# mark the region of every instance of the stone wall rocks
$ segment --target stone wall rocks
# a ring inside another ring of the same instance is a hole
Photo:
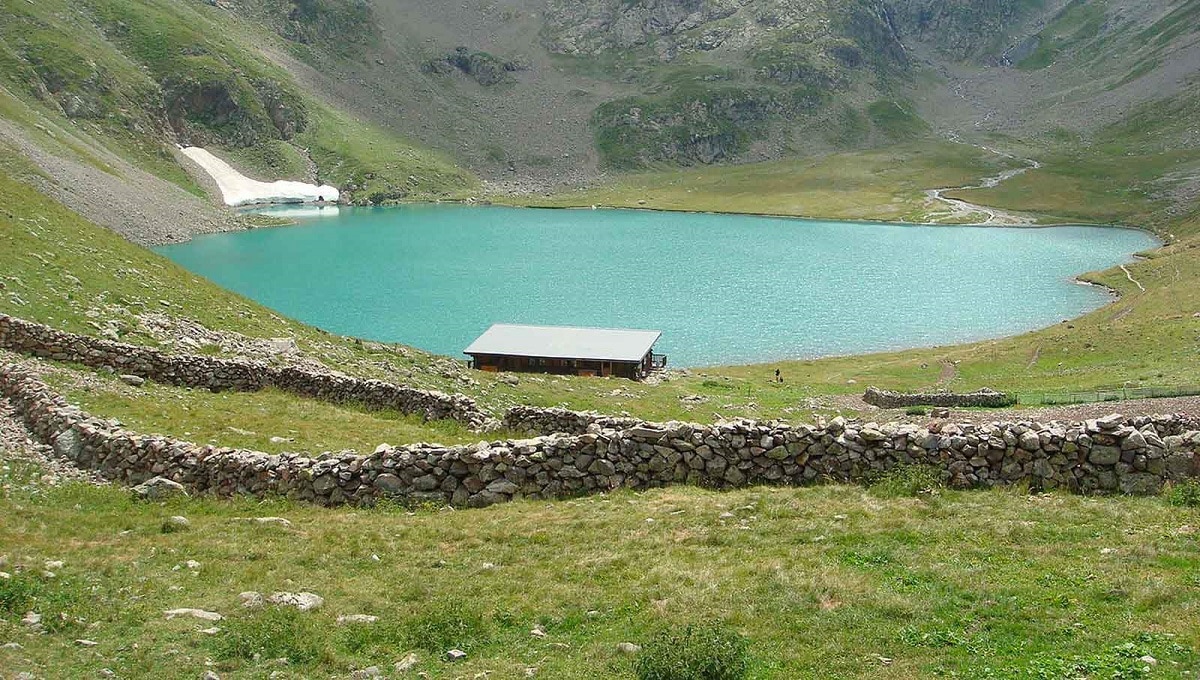
[[[991,408],[1000,408],[1014,405],[1016,400],[1004,393],[984,388],[972,393],[935,392],[931,393],[901,393],[882,390],[872,386],[867,389],[863,397],[866,403],[882,408],[902,408],[914,406],[950,407],[965,408],[974,407]]]
[[[371,456],[346,451],[311,457],[287,453],[275,455],[192,443],[129,432],[74,408],[42,382],[16,366],[0,367],[0,390],[36,436],[82,467],[101,471],[107,478],[133,485],[159,476],[178,482],[190,492],[220,496],[277,495],[323,505],[370,505],[384,498],[478,508],[518,498],[555,499],[625,488],[641,489],[684,483],[714,488],[861,481],[902,464],[923,464],[939,467],[947,484],[960,488],[1023,484],[1040,489],[1064,488],[1083,493],[1154,494],[1166,481],[1200,476],[1200,432],[1186,430],[1180,416],[1112,417],[1079,423],[1003,422],[983,425],[940,423],[925,427],[901,423],[865,423],[837,418],[819,426],[741,420],[707,425],[675,422],[655,423],[618,419],[620,427],[605,427],[604,420],[587,413],[574,416],[586,432],[449,447],[424,443],[401,447],[380,446]],[[535,422],[536,409],[514,417],[523,422]],[[558,409],[552,417],[566,423],[573,416]]]
[[[0,314],[0,348],[47,359],[78,363],[94,368],[112,370],[128,382],[137,377],[161,383],[220,391],[256,391],[271,386],[305,397],[337,403],[357,403],[369,408],[393,410],[408,414],[418,414],[429,420],[450,419],[458,421],[477,431],[493,430],[499,424],[478,407],[475,401],[463,395],[418,389],[375,380],[350,377],[329,372],[319,372],[293,367],[277,367],[261,362],[196,355],[172,354],[151,348],[117,342],[66,332],[44,325]]]

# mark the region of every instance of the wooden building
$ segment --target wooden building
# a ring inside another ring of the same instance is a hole
[[[666,356],[653,353],[653,346],[662,335],[659,331],[495,324],[463,351],[472,358],[472,368],[493,372],[505,371],[590,376],[614,376],[640,380],[653,371],[665,368]]]

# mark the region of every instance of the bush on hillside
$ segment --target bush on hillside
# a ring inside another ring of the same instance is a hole
[[[323,632],[317,620],[292,608],[278,607],[269,607],[244,617],[232,618],[223,623],[224,631],[213,640],[214,654],[218,659],[252,659],[256,656],[267,659],[287,658],[290,663],[303,664],[314,662],[328,655]]]
[[[1174,506],[1194,508],[1200,507],[1200,480],[1194,479],[1189,479],[1177,484],[1172,485],[1167,492],[1167,499],[1168,503]]]
[[[746,676],[748,668],[748,640],[738,632],[725,626],[713,624],[687,626],[681,630],[671,629],[660,632],[646,645],[636,662],[636,673],[639,680],[740,680]]]

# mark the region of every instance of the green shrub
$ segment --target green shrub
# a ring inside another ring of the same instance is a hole
[[[1190,479],[1171,486],[1167,493],[1167,502],[1174,506],[1194,508],[1200,507],[1200,479]]]
[[[748,668],[748,641],[736,631],[721,625],[705,624],[688,626],[682,630],[676,629],[665,630],[656,635],[645,647],[636,661],[636,674],[639,680],[740,680],[746,676]]]
[[[327,655],[324,632],[312,616],[291,608],[270,607],[246,617],[228,620],[224,625],[225,631],[214,640],[214,655],[220,659],[253,659],[256,654],[267,659],[287,658],[291,663],[310,663]]]
[[[913,416],[924,416],[928,415],[928,411],[925,407],[919,406],[909,406],[905,411],[906,415]]]
[[[875,477],[869,484],[869,491],[874,495],[884,498],[913,497],[930,494],[943,485],[942,469],[929,465],[916,464],[912,465],[900,465]]]
[[[79,616],[81,609],[88,600],[82,596],[79,586],[71,579],[48,579],[26,571],[12,574],[10,578],[0,580],[0,619],[17,619],[32,610],[42,616],[42,625],[45,630],[52,633],[72,632],[82,628]]]
[[[430,604],[424,613],[409,621],[406,627],[409,646],[437,653],[442,653],[449,649],[458,649],[466,651],[483,643],[488,637],[488,626],[482,614],[468,609],[458,603]]]

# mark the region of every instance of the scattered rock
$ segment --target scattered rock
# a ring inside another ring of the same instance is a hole
[[[404,673],[409,671],[416,667],[419,662],[418,656],[414,653],[409,653],[401,660],[395,663],[394,667],[397,673]]]
[[[216,673],[210,670],[206,671],[202,677],[202,680],[221,680],[220,676]]]
[[[465,660],[467,656],[466,652],[456,649],[452,649],[445,653],[446,660],[450,662],[455,662]]]
[[[86,639],[78,639],[74,642],[80,646],[89,647],[94,647],[98,645],[98,642]]]
[[[64,562],[60,560],[49,560],[44,563],[44,568],[47,570],[58,570],[63,568]]]
[[[185,516],[171,516],[164,521],[162,527],[162,533],[174,533],[190,529],[190,522]]]
[[[338,624],[342,625],[353,624],[375,624],[378,620],[377,616],[361,614],[353,614],[351,615],[346,615],[338,616],[336,620]]]
[[[259,524],[272,524],[287,528],[291,528],[292,524],[288,519],[280,517],[239,517],[234,520],[253,522]]]
[[[367,680],[374,678],[382,677],[383,674],[380,668],[376,666],[373,666],[362,669],[353,671],[351,675],[352,680]]]
[[[187,560],[184,565],[189,569],[196,570],[201,568],[201,563],[195,560]]]
[[[118,376],[121,381],[128,385],[136,387],[140,387],[144,385],[146,381],[145,379],[139,376],[130,374],[122,374]]]
[[[223,616],[218,613],[192,608],[180,608],[164,611],[164,614],[168,620],[178,617],[190,617],[212,622],[223,620]]]
[[[305,592],[296,593],[284,592],[276,592],[270,596],[269,601],[274,604],[281,606],[288,606],[293,607],[303,612],[311,611],[322,606],[324,602],[323,598],[313,593]]]
[[[247,591],[239,594],[240,599],[243,607],[250,608],[255,608],[263,606],[264,602],[263,594],[252,591]]]
[[[627,655],[633,655],[639,653],[642,649],[640,645],[628,642],[620,642],[616,648],[619,653]]]
[[[41,627],[42,616],[34,611],[28,611],[21,620],[22,624],[32,628],[40,629]]]

